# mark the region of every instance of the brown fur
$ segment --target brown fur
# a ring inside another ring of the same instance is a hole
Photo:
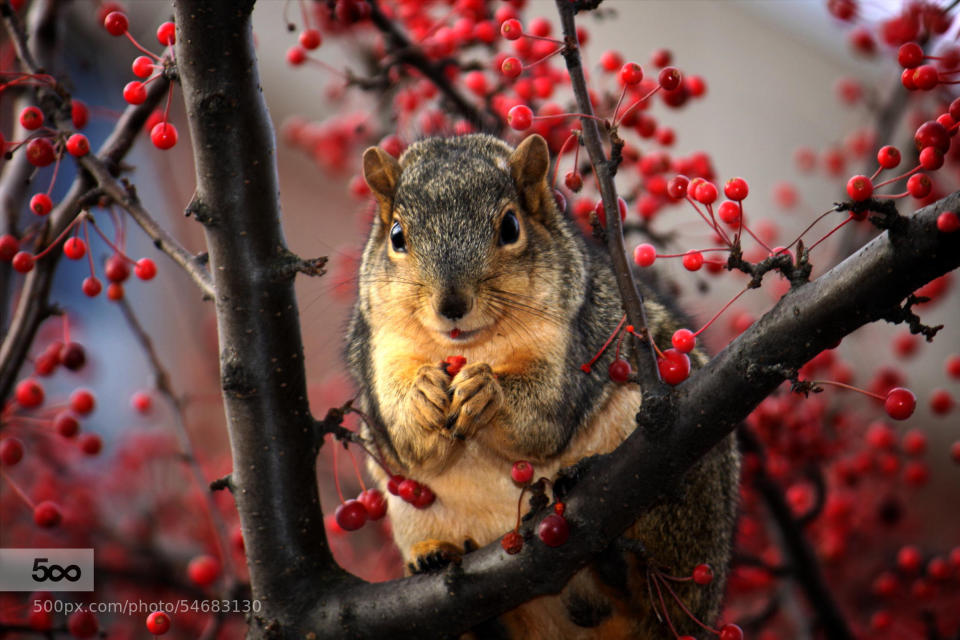
[[[484,546],[514,527],[519,490],[510,477],[510,465],[519,458],[533,462],[538,476],[549,476],[587,456],[612,451],[633,431],[641,394],[636,384],[616,385],[605,374],[613,354],[606,354],[588,375],[578,369],[616,327],[623,310],[606,255],[587,244],[556,206],[546,180],[550,158],[543,138],[530,136],[515,150],[487,135],[414,143],[398,162],[377,148],[364,153],[364,174],[381,207],[362,259],[359,296],[351,326],[348,362],[361,388],[361,401],[379,427],[368,431],[395,470],[429,485],[438,497],[430,508],[418,510],[393,495],[388,497],[394,536],[407,564],[437,552],[455,560],[459,545],[469,538]],[[710,587],[674,587],[691,609],[709,624],[717,614],[728,560],[738,469],[737,453],[728,439],[691,471],[676,501],[654,508],[626,534],[642,541],[650,556],[642,559],[614,554],[606,569],[599,563],[578,573],[559,596],[537,597],[499,620],[513,638],[673,638],[665,624],[651,614],[646,568],[648,560],[672,574],[689,574],[698,562],[711,562],[718,577]],[[663,306],[646,303],[654,337],[664,348],[677,324]],[[516,242],[500,242],[501,225],[512,212],[521,226]],[[468,363],[451,379],[440,363],[451,354],[464,356]],[[668,606],[680,633],[699,634],[675,605]],[[445,301],[456,299],[464,312],[457,320],[444,315]],[[396,251],[390,235],[395,222],[402,229],[405,245]],[[370,468],[383,486],[388,478],[375,464]],[[459,328],[466,337],[451,339],[452,328]]]

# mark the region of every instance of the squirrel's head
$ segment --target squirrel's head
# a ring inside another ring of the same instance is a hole
[[[364,259],[360,283],[376,313],[389,312],[391,316],[415,321],[442,340],[469,343],[512,321],[515,330],[523,330],[531,320],[551,318],[542,304],[558,292],[560,267],[569,266],[572,241],[547,182],[550,160],[546,141],[537,134],[526,138],[515,150],[496,138],[481,134],[450,138],[432,138],[412,144],[398,161],[380,148],[368,148],[363,157],[363,175],[380,206]]]

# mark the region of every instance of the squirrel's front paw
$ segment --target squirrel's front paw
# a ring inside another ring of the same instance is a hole
[[[418,369],[413,387],[410,393],[410,407],[413,418],[423,427],[432,430],[443,431],[446,424],[446,420],[450,407],[450,398],[448,394],[448,387],[449,377],[440,365],[424,365]]]
[[[503,405],[503,392],[489,365],[484,363],[466,365],[455,377],[450,384],[450,394],[451,398],[446,425],[455,438],[465,439],[473,435],[478,429],[491,421]]]

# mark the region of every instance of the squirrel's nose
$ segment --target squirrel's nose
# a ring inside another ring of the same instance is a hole
[[[460,292],[452,289],[444,292],[439,302],[438,309],[439,314],[448,319],[454,321],[458,320],[466,314],[470,306],[470,301]]]

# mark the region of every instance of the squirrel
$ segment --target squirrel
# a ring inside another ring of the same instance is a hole
[[[348,367],[359,388],[358,401],[370,418],[364,436],[372,440],[390,466],[431,487],[437,498],[429,508],[418,509],[386,491],[390,475],[376,464],[369,466],[388,498],[393,535],[410,572],[434,570],[463,553],[496,540],[515,527],[520,490],[509,474],[514,460],[531,461],[539,476],[549,477],[589,456],[611,452],[634,430],[642,392],[637,382],[617,383],[608,377],[609,351],[588,374],[580,368],[615,329],[624,313],[609,256],[559,209],[548,181],[551,154],[543,137],[533,134],[515,148],[485,133],[446,138],[429,138],[411,144],[398,160],[380,148],[370,147],[363,154],[363,175],[376,201],[377,209],[359,269],[359,292],[350,322],[347,350]],[[641,516],[624,535],[637,543],[629,552],[616,545],[573,577],[560,594],[535,598],[463,637],[544,639],[579,638],[675,639],[647,575],[651,568],[676,576],[690,575],[697,564],[710,564],[715,578],[705,586],[683,581],[669,583],[688,611],[708,626],[717,618],[727,575],[738,493],[739,456],[731,436],[715,448],[688,473],[678,493]],[[645,307],[651,336],[665,350],[679,318],[648,293]],[[705,633],[664,589],[663,600],[677,633],[702,638]],[[467,364],[451,377],[442,361],[451,355],[465,356]]]

